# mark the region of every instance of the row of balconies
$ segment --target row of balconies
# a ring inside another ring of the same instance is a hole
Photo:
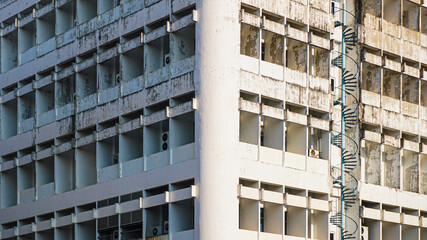
[[[100,200],[97,208],[96,204],[73,208],[67,211],[63,210],[41,216],[29,218],[15,222],[2,223],[1,239],[7,239],[14,236],[26,237],[35,234],[41,239],[72,239],[73,233],[72,227],[64,236],[58,233],[63,231],[70,226],[74,226],[75,231],[74,235],[78,235],[78,228],[82,228],[87,224],[98,222],[98,226],[91,229],[89,234],[84,232],[81,237],[86,239],[90,236],[98,236],[103,239],[101,232],[101,222],[109,218],[120,216],[121,222],[120,228],[121,234],[125,234],[126,227],[125,224],[130,221],[134,224],[140,225],[139,230],[142,239],[143,228],[147,230],[145,235],[148,239],[153,236],[151,229],[154,226],[163,224],[158,222],[162,213],[161,208],[169,208],[169,213],[166,220],[168,226],[165,232],[160,229],[158,235],[172,234],[173,239],[193,239],[194,220],[192,215],[185,216],[179,213],[183,211],[194,212],[193,200],[196,196],[196,187],[194,185],[187,187],[178,187],[171,191],[166,191],[162,193],[146,194],[146,197],[133,198],[126,200],[123,198],[120,202],[114,201],[112,204],[102,205]],[[147,217],[144,218],[136,216],[138,222],[132,221],[132,214],[138,211]],[[49,231],[55,231],[50,233],[50,237],[46,238],[44,233]]]
[[[183,40],[191,34],[185,30],[195,22],[192,20],[197,20],[197,16],[190,12],[187,16],[174,17],[175,21],[171,23],[167,22],[169,27],[161,26],[158,30],[156,26],[146,27],[144,33],[139,33],[123,38],[124,42],[116,51],[122,53],[132,50],[134,44],[141,45],[141,43],[152,45],[146,47],[146,55],[158,53],[151,51],[156,49],[156,43],[158,39],[164,36],[169,36],[168,32],[172,32],[174,36],[171,39],[171,44],[178,44],[176,40]],[[74,41],[76,37],[75,33],[71,34],[75,38],[66,37],[66,39],[59,40],[57,42],[63,42],[64,46],[58,47],[58,49],[48,54],[56,57],[59,53],[59,62],[68,62],[74,54],[78,55],[90,51],[98,45],[103,45],[113,40],[118,38],[117,31],[110,31],[111,34],[101,33],[104,31],[94,31],[98,29],[97,27],[92,29],[96,34],[90,34],[81,39],[79,42]],[[156,21],[160,19],[143,18],[147,19],[147,23],[138,21],[133,24],[126,24],[124,27],[122,21],[116,21],[112,24],[108,25],[108,29],[111,26],[115,28],[123,28],[122,33],[130,33],[141,28],[151,21]],[[32,75],[19,73],[11,79],[6,73],[4,85],[14,89],[13,84],[18,80],[24,78],[26,79]],[[140,11],[130,8],[136,12],[131,15],[122,16],[127,20],[126,23],[130,21],[137,16],[140,17],[147,14],[148,9]],[[52,64],[57,64],[58,62],[45,61],[42,65],[37,63],[38,71],[44,71],[54,66]],[[175,10],[177,11],[188,6],[192,2],[181,2],[173,4]],[[179,51],[174,51],[172,46],[170,54],[173,61],[185,58],[179,56]],[[164,62],[163,54],[158,60],[149,62],[151,65],[156,64],[158,65]],[[164,7],[165,1],[161,4],[157,4],[151,7],[153,11],[158,8]],[[1,63],[7,64],[10,62],[7,58],[8,54],[3,54],[4,58]],[[129,51],[130,56],[126,56],[128,60],[136,57]],[[147,64],[146,71],[156,70]],[[194,45],[194,40],[183,42]],[[12,49],[5,45],[3,49],[5,51]],[[141,1],[130,1],[125,4],[135,3]],[[123,75],[123,80],[131,76]],[[76,31],[76,28],[73,28],[68,31]],[[131,37],[133,41],[126,41]],[[161,17],[156,15],[151,17]],[[13,44],[18,44],[15,40]],[[6,35],[2,38],[6,39]],[[161,33],[162,28],[164,33]],[[56,36],[60,39],[62,37]],[[89,29],[87,27],[83,29]],[[69,34],[67,32],[63,34]]]
[[[369,239],[379,240],[382,239],[424,239],[427,235],[427,209],[425,205],[426,196],[417,194],[398,191],[388,188],[362,183],[360,190],[359,197],[362,201],[362,205],[360,210],[361,222],[362,226],[369,236]]]
[[[143,50],[136,44],[133,49],[128,46],[124,49],[128,51],[120,55],[117,46],[100,53],[97,57],[89,58],[55,72],[32,82],[10,92],[5,92],[1,99],[4,106],[3,113],[5,118],[10,118],[4,129],[3,139],[12,136],[18,132],[21,133],[32,129],[31,126],[43,126],[55,120],[60,120],[72,115],[74,111],[81,112],[114,100],[118,98],[141,90],[145,87],[150,87],[179,76],[194,71],[194,56],[185,57],[178,62],[159,66],[142,76],[143,55],[139,54]],[[19,130],[14,131],[13,118],[17,123]],[[136,53],[140,58],[128,58]],[[158,58],[158,55],[148,55],[149,58]]]
[[[110,119],[115,119],[120,116],[121,130],[122,133],[130,130],[127,125],[131,124],[139,126],[139,120],[132,120],[138,118],[140,114],[134,116],[133,112],[141,110],[145,106],[152,106],[166,99],[184,95],[194,91],[193,81],[192,77],[185,77],[176,80],[182,82],[182,88],[172,87],[177,85],[174,81],[156,86],[154,92],[148,91],[144,91],[129,95],[111,103],[76,114],[75,122],[70,118],[66,118],[52,123],[40,128],[38,132],[31,131],[25,132],[3,141],[4,147],[1,153],[4,162],[11,160],[16,157],[21,157],[30,153],[25,149],[29,149],[35,144],[39,145],[46,142],[50,142],[55,139],[55,144],[62,144],[65,139],[72,140],[65,137],[75,133],[73,125],[78,132],[84,129],[93,129],[90,131],[96,131],[95,124],[106,122]],[[187,112],[187,110],[197,106],[191,102],[185,103],[177,99],[172,102],[169,112],[170,116],[177,116]],[[147,125],[154,124],[157,120],[151,116],[167,116],[163,107],[163,111],[150,116],[150,108],[147,108],[147,120]],[[88,134],[77,134],[76,137],[79,138]],[[169,94],[163,95],[156,94],[159,92],[164,92]],[[47,131],[43,129],[55,129],[55,131]],[[162,118],[158,121],[167,120]],[[104,129],[106,127],[101,127],[100,130]]]
[[[315,28],[330,32],[331,32],[333,25],[331,11],[331,1],[297,0],[291,0],[282,2],[270,1],[261,1],[257,2],[251,1],[241,1],[245,6],[245,11],[246,11],[254,15],[260,15],[264,16],[264,22],[269,22],[274,21],[278,23],[282,23],[285,17],[290,20],[302,24],[311,26]],[[268,13],[272,13],[272,16],[268,16]]]
[[[44,148],[36,147],[37,151],[14,160],[3,162],[1,166],[4,183],[1,191],[4,197],[3,206],[19,203],[23,203],[57,193],[71,190],[75,187],[80,188],[99,182],[103,182],[176,163],[194,158],[194,103],[188,102],[166,110],[154,112],[148,116],[139,118],[120,125],[103,128],[92,134],[78,134],[75,139]],[[17,187],[18,191],[18,199],[6,197],[12,196]],[[34,172],[37,185],[37,188],[33,187]],[[76,170],[70,172],[74,165]],[[143,132],[141,126],[146,126]],[[46,164],[49,159],[52,163]],[[162,139],[166,135],[166,140]],[[44,186],[46,182],[49,186]]]
[[[365,23],[361,28],[361,42],[371,47],[384,50],[395,55],[402,56],[413,61],[427,64],[427,59],[425,54],[427,45],[425,44],[427,37],[427,32],[418,32],[390,22],[372,17],[367,17],[371,15],[367,15],[364,19]],[[382,22],[381,27],[375,26]]]
[[[366,138],[361,143],[361,166],[362,170],[361,175],[361,181],[371,184],[379,185],[402,190],[424,194],[427,194],[427,187],[425,183],[427,171],[427,155],[418,152],[418,144],[414,142],[405,140],[402,149],[398,146],[385,142],[384,143],[367,141]]]
[[[331,210],[331,203],[328,199],[329,197],[327,193],[317,193],[299,189],[294,189],[286,187],[284,191],[281,186],[261,184],[261,188],[257,188],[255,183],[253,184],[248,181],[244,181],[239,187],[238,195],[239,199],[239,239],[282,239],[283,235],[287,239],[299,239],[303,238],[316,239],[329,239],[329,213]]]

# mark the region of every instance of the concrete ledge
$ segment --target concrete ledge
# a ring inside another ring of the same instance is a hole
[[[260,146],[259,149],[259,160],[262,162],[275,165],[282,166],[283,158],[283,151],[281,150],[271,148]]]
[[[148,208],[157,206],[169,203],[169,192],[165,192],[165,193],[160,194],[144,198],[143,203],[143,208]]]
[[[255,188],[246,187],[240,184],[238,190],[239,188],[238,196],[241,198],[256,200],[260,200],[260,193],[259,189]]]
[[[286,35],[289,39],[290,38],[303,42],[308,42],[308,32],[303,31],[292,27],[289,25],[287,25],[286,30]]]
[[[305,155],[295,154],[296,153],[285,152],[285,155],[284,166],[287,167],[306,171],[306,159]]]
[[[285,204],[291,206],[303,208],[307,208],[307,198],[302,196],[293,195],[288,193],[285,193]]]
[[[169,234],[172,235],[172,236],[174,240],[193,240],[195,239],[194,234],[194,230],[187,230],[185,231],[178,232],[172,233]]]
[[[283,120],[285,115],[284,109],[277,108],[273,107],[263,104],[261,104],[261,113],[264,117],[265,116],[273,118],[280,120]]]
[[[307,125],[308,120],[307,115],[305,115],[293,112],[288,109],[286,111],[286,121],[302,125]]]
[[[403,213],[401,214],[402,220],[402,224],[414,226],[418,227],[419,225],[420,227],[420,220],[419,216],[410,215]]]
[[[362,208],[361,217],[369,219],[380,220],[381,220],[381,211],[378,209],[368,208],[363,206]]]
[[[261,27],[261,18],[258,16],[242,11],[240,13],[240,18],[241,22],[252,26],[259,27],[257,28]]]
[[[239,142],[239,153],[240,158],[249,160],[256,161],[258,160],[258,146],[256,145],[251,144],[247,143]]]
[[[197,196],[196,187],[197,186],[193,185],[190,187],[170,192],[170,201],[171,203],[180,201],[188,199],[194,198]]]
[[[247,230],[239,229],[238,232],[238,240],[253,240],[258,238],[258,232],[256,231]]]
[[[395,212],[391,212],[383,209],[382,212],[382,220],[388,222],[397,223],[401,223],[401,220],[400,213]]]
[[[260,114],[260,104],[255,102],[245,100],[242,98],[240,98],[239,101],[239,110],[240,110],[256,114]]]
[[[279,192],[275,192],[266,190],[265,189],[261,189],[261,198],[260,200],[265,202],[269,202],[279,204],[283,204],[284,200],[283,193]]]
[[[321,211],[328,212],[331,210],[331,206],[328,200],[315,199],[315,198],[308,197],[308,208],[311,209]]]

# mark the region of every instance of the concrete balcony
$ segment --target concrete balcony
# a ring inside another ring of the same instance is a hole
[[[115,86],[102,91],[99,91],[98,96],[98,104],[101,105],[110,102],[119,98],[119,87],[117,86]]]
[[[144,76],[140,76],[126,82],[122,82],[120,92],[121,90],[121,96],[126,96],[132,94],[141,90],[144,88]]]
[[[401,26],[390,22],[385,20],[383,20],[382,23],[382,32],[395,37],[400,38],[401,34]]]
[[[170,150],[165,150],[167,151],[160,152],[150,155],[145,158],[145,169],[146,171],[157,168],[164,167],[170,164]]]
[[[393,111],[390,111],[382,109],[380,112],[381,114],[380,119],[381,117],[381,123],[385,126],[392,129],[398,129],[402,126],[400,125],[401,121],[401,117],[400,113],[397,113]]]
[[[77,100],[77,111],[78,113],[81,112],[88,110],[97,106],[97,101],[98,97],[97,96],[98,94],[96,93],[91,95],[90,95],[79,100]]]
[[[420,224],[420,218],[418,216],[405,214],[405,213],[400,214],[402,215],[402,224],[407,225],[414,226],[418,227]]]
[[[306,170],[312,172],[321,174],[328,175],[329,171],[329,163],[327,159],[323,159],[310,157],[307,157],[307,163]]]
[[[325,212],[329,212],[331,209],[331,208],[330,204],[328,200],[317,199],[309,197],[308,200],[308,208],[311,209]]]
[[[56,48],[56,39],[57,38],[53,37],[48,40],[42,43],[37,46],[38,57],[42,56],[52,51]]]
[[[86,35],[95,31],[98,27],[98,21],[96,17],[88,21],[79,25],[77,28],[77,38],[80,38]]]
[[[22,133],[27,132],[33,129],[34,129],[35,123],[34,117],[33,117],[26,119],[19,122],[19,133]]]
[[[248,187],[241,185],[240,184],[238,190],[239,188],[238,196],[241,198],[256,200],[260,200],[260,190],[257,188]],[[283,196],[282,197],[283,199]]]
[[[107,182],[116,179],[120,177],[120,166],[119,164],[115,164],[98,170],[98,182],[102,183],[103,182]]]
[[[55,186],[54,182],[53,182],[43,185],[37,187],[37,199],[40,199],[49,197],[54,195],[55,193]]]
[[[382,44],[383,34],[379,30],[370,28],[365,26],[360,26],[360,31],[361,35],[360,42],[369,46],[377,48],[382,48]]]
[[[142,157],[135,159],[122,163],[122,176],[124,177],[136,174],[144,171],[144,158]]]
[[[378,209],[369,208],[365,207],[362,207],[361,216],[361,217],[369,219],[380,220],[381,220],[381,211]]]
[[[171,74],[171,78],[175,78],[177,77],[193,71],[195,70],[195,56],[191,56],[191,57],[186,58],[174,63],[174,61],[171,65],[170,74]]]
[[[284,75],[284,67],[281,65],[279,65],[272,63],[264,61],[261,61],[260,64],[260,74],[264,76],[270,77],[277,80],[283,81]]]
[[[360,98],[361,103],[377,107],[380,107],[381,103],[381,95],[377,93],[362,89],[361,92],[361,100]]]
[[[73,28],[57,36],[56,39],[57,47],[59,48],[68,44],[76,40],[76,28]]]
[[[255,58],[241,54],[240,57],[240,59],[241,69],[252,73],[259,74],[259,60],[256,58]]]
[[[240,158],[242,159],[256,161],[258,160],[258,147],[257,145],[241,142],[240,141],[239,146]]]
[[[307,87],[307,81],[308,81],[307,77],[307,73],[296,70],[290,69],[291,68],[286,68],[285,71],[285,80],[288,84],[289,83],[300,86],[304,88]]]
[[[294,195],[286,193],[285,195],[285,199],[286,205],[292,206],[295,207],[303,208],[307,208],[307,198],[302,196]]]
[[[259,151],[260,156],[259,159],[262,162],[275,165],[282,166],[283,158],[283,151],[281,150],[276,149],[267,147],[260,146]]]
[[[171,149],[172,163],[173,164],[189,160],[194,159],[194,143],[190,143],[179,147],[173,148]]]
[[[55,109],[53,109],[48,111],[44,113],[42,113],[37,115],[37,127],[43,126],[48,124],[54,122],[56,118],[55,117]]]
[[[381,18],[368,13],[365,13],[364,17],[363,15],[363,24],[366,28],[367,27],[374,29],[378,31],[381,30],[381,26],[382,26],[381,22],[382,20]]]
[[[31,202],[35,200],[35,188],[30,188],[18,192],[19,202],[19,204],[23,204]]]
[[[401,109],[402,114],[413,117],[418,118],[419,114],[419,111],[418,104],[408,102],[404,101],[401,101],[402,108]]]
[[[120,19],[120,13],[121,15],[120,6],[116,7],[115,8],[103,13],[100,15],[98,15],[98,28],[101,28],[114,22]]]
[[[383,95],[381,100],[381,107],[386,110],[391,111],[398,113],[400,112],[400,105],[401,101],[398,99],[386,96]]]
[[[383,221],[395,223],[399,223],[401,222],[401,218],[400,213],[396,212],[386,211],[388,210],[384,210],[382,211],[383,215]]]
[[[404,27],[401,28],[402,34],[402,39],[406,41],[411,42],[415,44],[419,44],[420,42],[420,33],[411,29]]]
[[[311,32],[310,32],[309,36],[309,40],[310,44],[311,44],[318,47],[328,50],[330,49],[331,43],[330,45],[330,40],[322,37],[320,37],[316,35]]]
[[[122,17],[125,17],[142,9],[143,7],[143,1],[133,0],[132,0],[125,3],[123,3],[122,8]]]
[[[172,233],[168,234],[172,236],[172,239],[177,240],[193,240],[195,239],[194,234],[194,230],[186,230],[188,231],[184,231]]]
[[[270,191],[263,189],[261,189],[261,199],[262,201],[267,202],[279,204],[283,204],[284,200],[284,197],[282,192],[278,192]]]
[[[264,19],[263,22],[263,29],[267,30],[274,33],[284,36],[286,32],[285,26],[284,24],[273,21],[266,19]]]
[[[287,167],[306,171],[306,156],[304,155],[294,153],[286,152],[285,151],[285,155],[284,166]]]
[[[288,109],[287,111],[286,109],[286,121],[302,125],[307,125],[308,119],[307,120],[307,115],[302,114],[294,112],[293,112]]]
[[[64,216],[57,218],[56,217],[55,225],[56,227],[60,227],[65,226],[72,224],[72,215],[66,215],[68,216]]]
[[[420,78],[420,70],[417,68],[409,65],[405,63],[404,62],[403,69],[403,73],[406,75],[411,76],[415,78]]]
[[[146,74],[146,76],[145,81],[146,79],[145,85],[147,88],[150,87],[157,85],[168,80],[169,80],[170,71],[170,67],[168,66],[166,66],[159,69],[153,71]]]
[[[259,239],[260,240],[282,240],[282,236],[281,234],[277,234],[264,232],[260,232]]]
[[[21,65],[31,61],[35,59],[37,55],[37,50],[36,46],[33,47],[27,50],[26,51],[19,54],[19,64]]]
[[[60,120],[71,116],[74,115],[75,108],[75,104],[74,103],[70,103],[68,104],[54,110],[56,110],[56,120]]]
[[[32,233],[33,227],[35,225],[31,224],[29,224],[22,226],[18,227],[18,231],[20,235],[25,235],[31,233]]]
[[[239,229],[238,232],[238,240],[257,240],[258,238],[258,232],[256,231],[247,230]]]
[[[286,26],[286,36],[293,39],[298,40],[302,42],[308,42],[308,32],[306,32],[296,28],[291,27],[293,26],[287,25]]]

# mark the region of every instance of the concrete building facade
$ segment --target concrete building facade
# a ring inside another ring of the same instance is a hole
[[[344,1],[314,0],[5,0],[0,3],[0,158],[0,239],[27,240],[70,239],[134,239],[161,240],[224,239],[265,240],[300,239],[339,240],[342,231],[333,223],[339,207],[340,192],[334,178],[341,159],[341,150],[333,144],[341,128],[340,87],[341,73],[332,62],[340,53],[342,30],[334,23],[341,21],[339,11]],[[427,63],[427,4],[419,0],[347,0],[348,12],[359,41],[351,57],[358,75],[358,104],[357,165],[353,173],[357,187],[357,198],[352,218],[355,222],[354,238],[377,240],[427,240]]]

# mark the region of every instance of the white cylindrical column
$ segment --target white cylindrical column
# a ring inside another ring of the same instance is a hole
[[[239,0],[197,0],[198,20],[196,27],[196,69],[195,74],[196,96],[198,103],[195,119],[196,123],[196,156],[200,164],[200,171],[196,181],[199,191],[199,195],[195,203],[195,219],[196,239],[207,240],[237,239],[238,217],[237,187],[238,183],[238,141],[239,125],[238,98],[239,94],[238,83],[240,65],[239,58],[240,25],[238,20],[239,12]]]

